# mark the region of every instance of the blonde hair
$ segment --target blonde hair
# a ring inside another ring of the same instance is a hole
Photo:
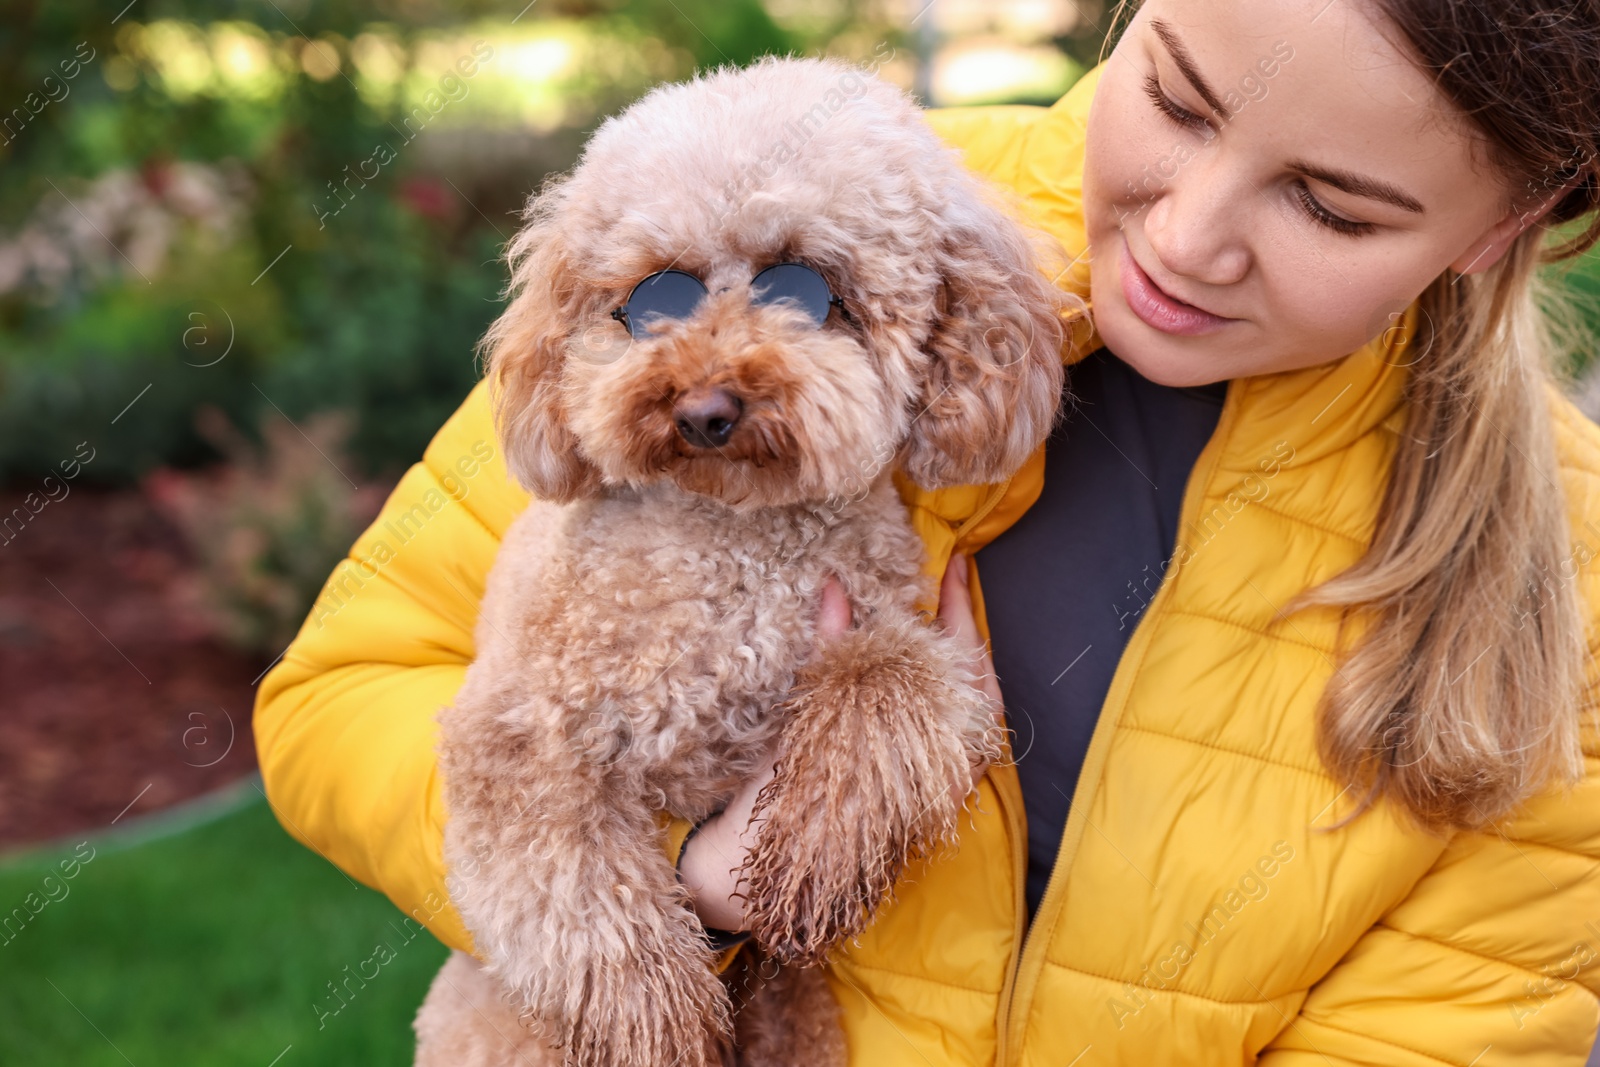
[[[1292,599],[1285,611],[1322,604],[1343,608],[1341,636],[1352,612],[1369,611],[1372,627],[1342,660],[1318,707],[1317,738],[1320,757],[1333,775],[1359,795],[1349,820],[1382,797],[1423,828],[1438,832],[1493,823],[1545,784],[1575,781],[1583,772],[1578,728],[1588,655],[1583,605],[1573,576],[1569,521],[1555,447],[1549,392],[1558,347],[1540,301],[1538,272],[1543,232],[1526,232],[1499,264],[1480,275],[1440,277],[1422,296],[1405,389],[1406,413],[1371,546],[1348,570]]]
[[[1600,238],[1600,21],[1594,6],[1548,0],[1379,0],[1378,6],[1415,60],[1470,124],[1488,158],[1514,190],[1507,208],[1532,223],[1498,264],[1478,275],[1443,274],[1418,300],[1422,346],[1405,384],[1407,414],[1371,547],[1356,565],[1291,603],[1331,605],[1376,611],[1375,624],[1327,686],[1318,713],[1318,753],[1334,775],[1360,792],[1352,818],[1381,797],[1426,829],[1439,833],[1493,823],[1545,786],[1572,783],[1583,773],[1579,714],[1595,709],[1586,688],[1588,638],[1584,606],[1569,566],[1575,558],[1554,437],[1551,395],[1559,350],[1553,319],[1542,309],[1539,271],[1550,224],[1572,224],[1568,241],[1550,250],[1551,260],[1576,256]]]

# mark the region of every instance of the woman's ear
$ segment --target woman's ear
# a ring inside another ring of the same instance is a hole
[[[1584,175],[1580,174],[1563,186],[1534,203],[1517,205],[1482,235],[1450,267],[1459,275],[1471,275],[1486,271],[1500,262],[1518,238],[1527,230],[1541,221],[1574,189],[1583,181]]]
[[[509,305],[488,330],[479,348],[485,353],[495,420],[509,470],[515,479],[535,497],[565,504],[593,492],[599,485],[598,470],[582,456],[577,438],[569,428],[563,380],[573,322],[578,322],[579,287],[571,271],[566,247],[546,193],[530,212],[532,220],[514,239],[507,255],[512,269]]]
[[[1064,374],[1061,349],[1065,338],[1062,315],[1070,299],[1041,273],[1029,235],[997,209],[985,203],[980,211],[965,211],[963,224],[950,231],[934,252],[941,280],[935,308],[936,322],[925,347],[928,364],[902,463],[905,474],[922,488],[1000,481],[1011,475],[1046,438],[1058,412]]]

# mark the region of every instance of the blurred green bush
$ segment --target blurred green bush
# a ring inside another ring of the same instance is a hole
[[[126,482],[159,464],[192,465],[217,455],[194,426],[193,413],[209,402],[248,427],[275,408],[294,419],[335,406],[356,413],[351,450],[367,474],[412,460],[477,379],[472,346],[492,316],[502,275],[495,261],[497,235],[471,232],[457,249],[435,240],[426,223],[391,201],[374,197],[351,206],[348,238],[316,249],[308,239],[290,250],[267,276],[251,284],[273,256],[248,239],[220,251],[181,253],[147,285],[135,276],[62,296],[54,306],[33,308],[5,331],[0,370],[0,481],[21,479],[52,467],[81,440],[90,439],[101,455],[89,474],[99,481]]]
[[[279,4],[150,0],[122,13],[82,0],[19,4],[0,29],[0,117],[20,105],[22,119],[0,128],[0,484],[41,478],[86,439],[99,451],[87,478],[125,485],[160,465],[192,466],[220,457],[194,426],[194,412],[209,403],[246,428],[273,410],[295,420],[335,407],[355,415],[349,446],[361,476],[390,476],[415,457],[479,376],[473,346],[497,310],[503,275],[496,254],[516,225],[514,213],[547,173],[569,167],[588,129],[657,82],[772,51],[804,51],[860,27],[854,2],[783,29],[757,0],[545,2],[519,12],[477,0],[284,0]]]

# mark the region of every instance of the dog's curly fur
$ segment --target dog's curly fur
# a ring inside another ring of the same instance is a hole
[[[484,338],[496,415],[509,467],[535,500],[510,528],[487,584],[474,663],[454,706],[440,714],[451,895],[485,964],[458,953],[442,971],[418,1018],[419,1064],[568,1063],[606,1067],[844,1063],[837,1009],[814,963],[866,926],[906,864],[955,839],[961,787],[1002,749],[993,710],[953,641],[915,612],[931,588],[891,470],[929,487],[1002,480],[1048,435],[1061,397],[1064,298],[1040,269],[1048,245],[1021,225],[933,134],[905,93],[841,61],[770,59],[658,89],[598,129],[573,172],[545,186],[511,245],[511,302]],[[697,819],[717,810],[776,752],[779,772],[758,797],[759,841],[739,873],[757,948],[719,979],[710,947],[665,854],[657,810]],[[643,276],[670,266],[699,276],[711,292],[692,316],[637,341],[608,316]],[[752,305],[750,281],[765,266],[793,259],[818,268],[845,303],[821,328],[788,304]],[[740,398],[743,414],[721,448],[696,445],[676,427],[681,398],[712,387]],[[828,575],[839,575],[853,604],[855,627],[812,658],[815,605]],[[762,160],[781,137],[802,144]]]

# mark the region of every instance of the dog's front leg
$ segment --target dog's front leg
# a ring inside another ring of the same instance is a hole
[[[489,755],[481,738],[446,715],[441,750],[449,813],[444,844],[450,892],[490,973],[504,985],[525,1022],[574,1063],[589,1067],[706,1067],[727,1061],[732,1024],[728,998],[714,970],[714,956],[660,845],[660,831],[647,804],[622,790],[618,768],[594,765],[555,739],[498,739]]]
[[[814,662],[803,668],[783,707],[777,773],[759,795],[752,814],[759,835],[743,866],[746,922],[760,944],[780,961],[806,963],[819,962],[833,944],[861,932],[908,862],[954,839],[963,795],[975,769],[999,757],[1001,733],[993,704],[978,686],[979,665],[968,660],[953,640],[910,616],[878,617],[824,645]]]

